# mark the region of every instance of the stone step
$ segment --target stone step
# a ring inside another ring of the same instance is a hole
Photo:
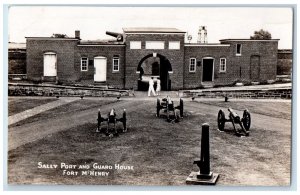
[[[203,88],[213,88],[214,86],[212,82],[208,82],[206,83],[202,83]]]

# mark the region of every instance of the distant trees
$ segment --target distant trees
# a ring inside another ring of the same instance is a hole
[[[69,37],[65,34],[54,33],[52,36],[52,38],[66,38]]]
[[[258,31],[255,31],[253,36],[250,36],[250,39],[261,40],[267,40],[272,39],[271,33],[270,33],[267,31],[262,29]]]

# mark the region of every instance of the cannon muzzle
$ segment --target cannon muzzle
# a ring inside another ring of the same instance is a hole
[[[229,110],[231,117],[232,115],[236,123],[239,121],[240,121],[240,119],[239,115],[230,108],[229,107],[228,112]]]
[[[117,38],[117,41],[123,41],[123,35],[119,33],[114,32],[106,31],[106,34]]]

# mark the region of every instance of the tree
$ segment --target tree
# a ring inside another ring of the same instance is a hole
[[[255,31],[253,36],[250,36],[250,39],[261,40],[268,40],[272,39],[272,37],[270,33],[269,32],[262,29],[258,31]]]
[[[67,38],[67,35],[65,34],[60,34],[56,33],[51,36],[54,38]]]

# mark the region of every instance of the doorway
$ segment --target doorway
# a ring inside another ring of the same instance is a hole
[[[171,63],[169,61],[166,57],[160,54],[149,54],[147,55],[141,59],[138,65],[137,70],[140,74],[138,82],[138,90],[143,91],[147,91],[149,86],[149,81],[152,76],[154,79],[154,81],[158,78],[160,79],[161,83],[161,90],[166,91],[171,90],[171,81],[169,76],[169,72],[172,71]],[[156,82],[155,85],[156,87]]]
[[[252,81],[259,81],[260,75],[260,56],[256,55],[252,55],[250,59],[250,77]]]
[[[47,52],[45,53],[44,54],[44,76],[53,77],[57,76],[57,68],[56,66],[57,62],[57,58],[56,53],[52,52]]]
[[[106,82],[107,62],[107,61],[106,57],[98,56],[100,57],[95,57],[94,60],[94,81],[97,82]]]
[[[205,82],[212,82],[213,80],[214,64],[214,59],[212,58],[205,58],[203,59],[202,60],[203,67],[202,76],[202,81]]]

